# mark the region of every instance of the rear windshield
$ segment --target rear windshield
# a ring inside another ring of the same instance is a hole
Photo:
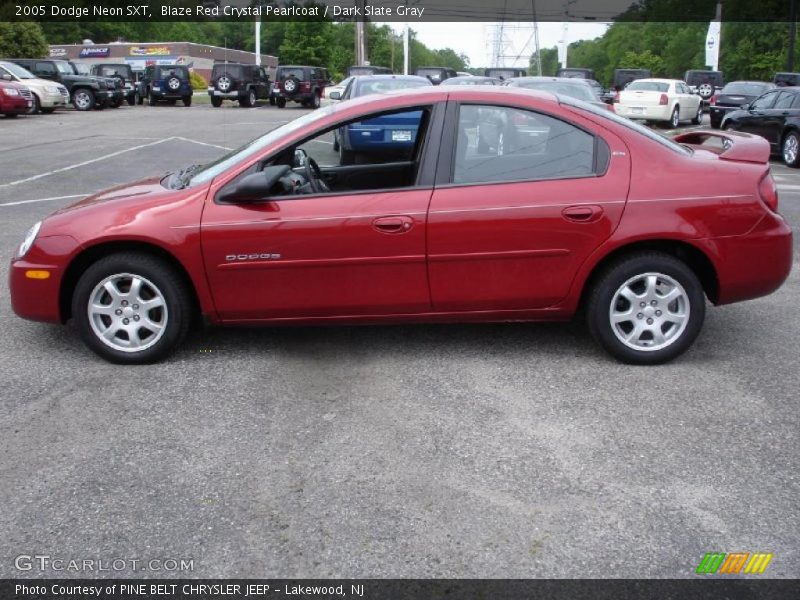
[[[557,72],[557,77],[576,78],[590,78],[591,73],[580,70],[562,69]]]
[[[649,128],[639,124],[636,122],[620,116],[604,108],[563,95],[558,95],[558,100],[562,104],[582,110],[591,113],[596,116],[610,120],[620,125],[664,146],[677,153],[688,156],[692,154],[691,150],[679,144],[664,136],[660,135]]]
[[[300,68],[282,68],[278,70],[277,77],[283,80],[293,77],[300,80],[304,79],[304,69]]]
[[[517,76],[517,71],[509,69],[508,70],[496,69],[490,69],[490,76],[499,78],[504,79],[508,79]]]
[[[131,67],[126,65],[102,65],[97,68],[97,73],[102,76],[108,77],[112,77],[118,74],[128,79],[132,79],[133,75]]]
[[[700,71],[690,72],[692,71],[686,73],[686,83],[689,85],[696,85],[697,83],[710,82],[717,84],[721,83],[722,77],[720,72],[708,72]]]
[[[237,78],[241,77],[242,70],[241,65],[222,64],[218,64],[213,66],[212,73],[212,77],[216,77],[223,74],[223,73],[227,73]]]
[[[670,84],[661,82],[633,81],[626,88],[626,90],[633,91],[644,91],[667,92]]]
[[[165,78],[175,76],[182,78],[188,79],[188,73],[185,67],[176,66],[174,67],[160,67],[157,71],[157,79]]]
[[[445,71],[442,69],[436,69],[430,68],[432,69],[419,69],[415,72],[418,76],[429,77],[436,79],[443,77],[445,75]]]
[[[379,80],[361,81],[357,88],[355,96],[361,96],[371,94],[383,94],[395,90],[423,87],[430,87],[430,82],[426,80],[406,79],[400,79],[389,78]]]
[[[737,94],[753,96],[758,96],[766,90],[768,86],[758,83],[730,83],[724,87],[721,93],[724,94]]]

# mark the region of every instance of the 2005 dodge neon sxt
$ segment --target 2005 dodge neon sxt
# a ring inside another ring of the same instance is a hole
[[[308,324],[449,321],[565,320],[584,309],[592,335],[612,356],[629,363],[656,364],[684,353],[701,330],[707,299],[717,305],[768,295],[786,280],[793,260],[791,230],[778,212],[777,190],[768,168],[769,146],[764,139],[736,132],[694,131],[671,141],[614,114],[570,98],[520,89],[458,89],[430,88],[357,99],[305,115],[212,162],[105,191],[53,214],[30,229],[11,264],[10,285],[13,308],[20,317],[57,323],[73,318],[85,343],[100,356],[119,363],[151,362],[165,357],[179,345],[199,312],[219,324]],[[399,153],[348,157],[347,165],[331,158],[332,132],[355,122],[395,123],[390,127],[359,127],[359,135],[401,142]]]

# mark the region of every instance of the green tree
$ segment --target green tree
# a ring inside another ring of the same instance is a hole
[[[666,74],[664,68],[664,62],[662,58],[653,54],[648,49],[642,52],[638,52],[629,51],[624,54],[617,68],[636,68],[649,69],[654,77],[664,77]]]
[[[291,21],[286,24],[284,40],[279,49],[280,61],[284,64],[328,65],[330,57],[330,45],[332,37],[332,23],[325,21]]]
[[[47,41],[40,25],[34,22],[20,22],[14,23],[0,22],[0,56],[15,57],[38,58],[48,56],[49,52]]]
[[[551,48],[540,48],[542,71],[542,75],[547,76],[554,76],[559,67],[558,54],[558,50],[555,46]],[[536,52],[531,57],[528,72],[531,75],[538,75],[538,70]]]

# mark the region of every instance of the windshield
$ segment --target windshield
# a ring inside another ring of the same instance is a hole
[[[422,87],[428,87],[432,84],[427,80],[388,78],[386,79],[362,81],[354,91],[353,97],[363,96],[370,94],[384,94],[394,90],[406,89]]]
[[[438,78],[442,77],[444,74],[443,70],[439,69],[418,69],[416,73],[418,76]]]
[[[7,71],[20,79],[35,79],[34,75],[24,68],[19,66],[14,63],[4,62],[0,62],[0,66]]]
[[[517,76],[517,72],[513,70],[507,70],[491,69],[488,76],[497,77],[503,79],[508,79]]]
[[[525,82],[518,85],[521,87],[550,92],[556,94],[563,94],[575,98],[589,102],[597,101],[595,95],[589,87],[578,84],[573,84],[562,82],[552,82],[546,81],[542,82],[535,81],[531,82]]]
[[[225,73],[235,78],[242,78],[242,69],[240,65],[222,64],[224,65],[214,65],[212,73],[212,78],[218,77]]]
[[[589,78],[589,74],[585,71],[580,70],[560,69],[557,74],[558,77],[575,78]]]
[[[350,76],[370,75],[375,73],[377,70],[370,67],[351,67],[349,70]]]
[[[689,149],[667,138],[656,133],[652,130],[631,120],[627,119],[594,104],[590,104],[567,96],[558,95],[559,103],[580,109],[602,118],[610,120],[628,129],[636,132],[664,146],[677,153],[684,155],[691,155],[692,153]]]
[[[335,107],[331,106],[316,110],[274,129],[212,162],[205,165],[194,171],[186,187],[192,187],[209,182],[216,176],[237,164],[260,152],[272,144],[279,142],[282,138],[303,127],[332,113]]]
[[[70,75],[75,74],[71,66],[68,62],[64,61],[54,61],[55,66],[61,74]]]
[[[181,78],[188,79],[185,68],[181,67],[169,67],[165,68],[159,68],[157,78],[162,79],[174,76]]]
[[[720,94],[737,94],[753,96],[758,96],[766,90],[767,86],[757,83],[730,83],[725,86]]]
[[[278,78],[284,80],[288,78],[293,77],[300,80],[304,80],[304,70],[301,68],[286,68],[284,69],[280,69],[278,73]]]
[[[74,72],[77,74],[84,75],[89,75],[89,70],[87,66],[85,64],[73,63]]]
[[[629,91],[644,91],[663,92],[667,92],[670,84],[661,82],[635,81],[629,84],[625,89]]]

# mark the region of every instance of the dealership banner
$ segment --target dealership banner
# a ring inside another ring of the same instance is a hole
[[[130,600],[136,598],[151,600],[273,600],[282,598],[376,600],[513,600],[538,599],[567,600],[680,599],[702,600],[744,598],[771,600],[795,599],[800,597],[800,580],[709,579],[657,580],[626,580],[622,579],[584,580],[435,580],[350,580],[339,579],[319,580],[201,580],[66,579],[62,580],[0,580],[0,597],[4,600]]]
[[[649,0],[643,3],[627,0],[321,0],[302,2],[287,0],[140,0],[133,2],[125,0],[0,0],[0,21],[117,21],[121,22],[158,20],[175,21],[221,20],[232,21],[328,20],[337,21],[368,20],[381,22],[462,21],[495,21],[608,22],[617,20],[638,21],[709,21],[715,17],[717,0]],[[725,0],[726,21],[788,21],[790,8],[788,0],[766,0],[756,3],[751,0]]]

